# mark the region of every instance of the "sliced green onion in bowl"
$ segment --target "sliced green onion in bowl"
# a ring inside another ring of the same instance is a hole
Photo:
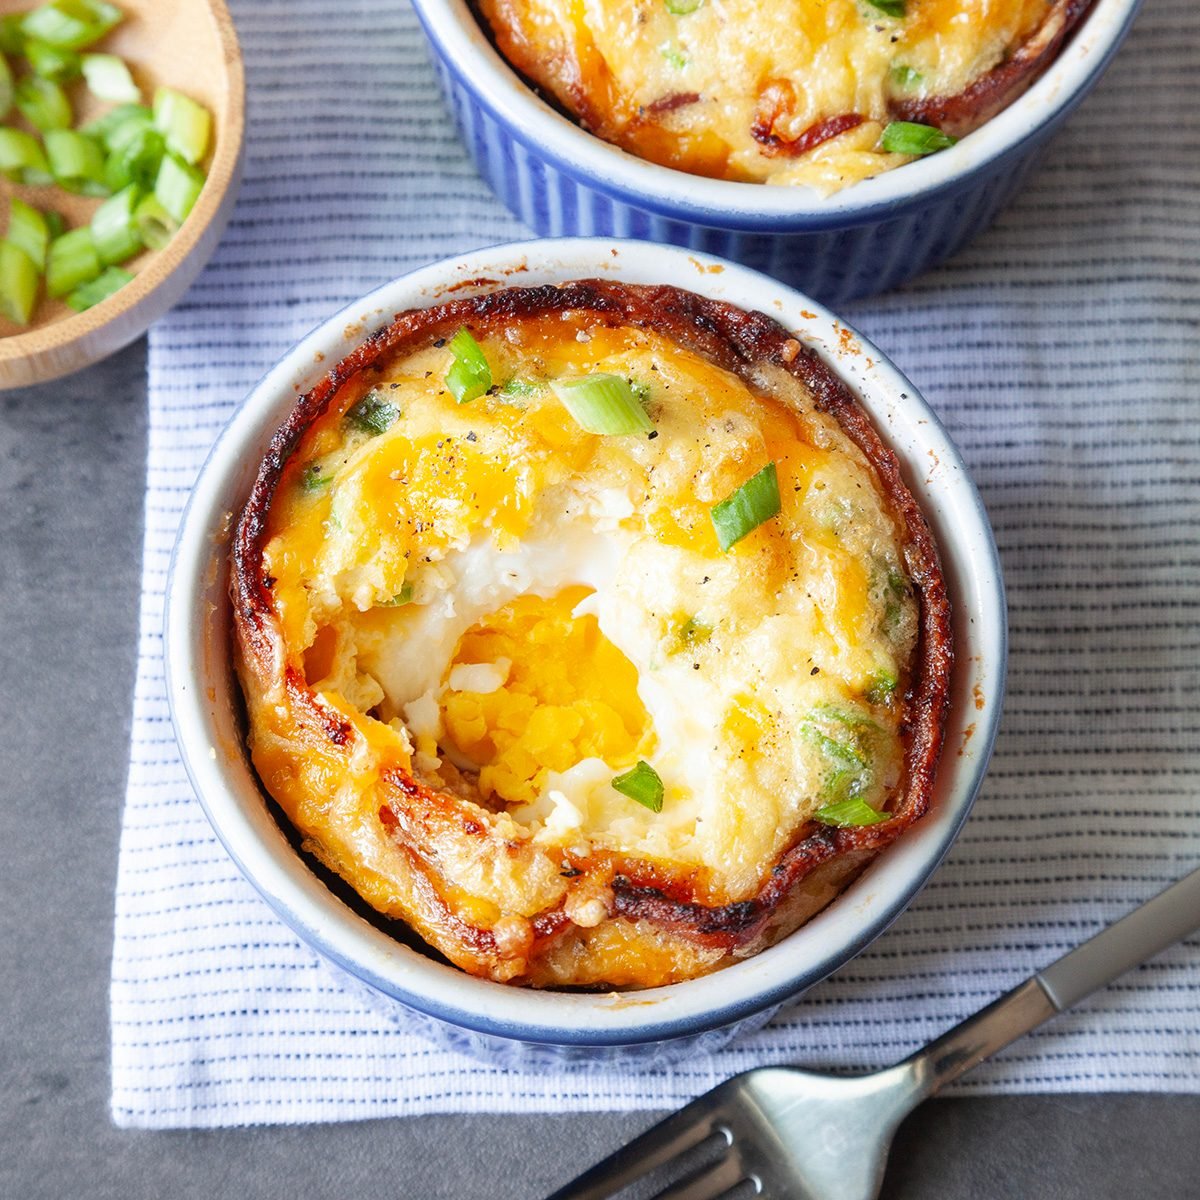
[[[203,159],[207,151],[211,133],[212,118],[207,108],[182,93],[169,88],[158,88],[153,99],[153,117],[155,125],[164,136],[168,150],[194,166]]]
[[[121,268],[109,266],[97,278],[80,286],[68,295],[66,301],[69,306],[79,312],[85,311],[104,300],[133,280],[134,276]]]
[[[0,241],[0,311],[18,324],[27,326],[37,301],[40,274],[36,265],[21,247],[8,240]]]
[[[105,161],[102,149],[96,141],[72,130],[49,130],[44,137],[46,155],[54,180],[65,190],[91,196],[106,196],[110,192],[105,182]]]
[[[35,186],[41,186],[55,182],[41,141],[25,131],[5,127],[0,129],[0,172],[13,181]]]
[[[136,209],[141,196],[140,188],[131,184],[99,206],[93,215],[90,225],[92,240],[101,261],[106,267],[123,263],[143,248],[143,242],[135,218]]]
[[[103,0],[53,0],[25,14],[20,23],[20,30],[25,38],[35,39],[56,47],[71,50],[81,50],[98,41],[119,24],[123,18],[121,10]]]
[[[140,200],[134,214],[139,234],[144,244],[151,249],[162,249],[179,228],[180,223],[171,216],[153,194],[147,194]]]
[[[105,163],[105,182],[110,189],[118,191],[132,183],[146,189],[152,189],[156,181],[165,150],[162,134],[151,126],[143,125],[136,121],[131,121],[115,130],[111,140],[112,145]]]
[[[616,776],[611,782],[613,789],[656,813],[662,812],[665,790],[661,778],[651,765],[640,759],[632,769]]]
[[[626,378],[615,374],[597,373],[575,379],[551,380],[550,388],[582,429],[593,434],[617,436],[651,432],[655,428]]]
[[[10,203],[9,223],[6,237],[8,241],[22,249],[34,263],[39,273],[45,270],[47,252],[50,239],[50,231],[45,215],[37,209],[14,197]]]
[[[194,206],[204,186],[205,178],[203,174],[171,153],[166,153],[163,158],[154,184],[154,196],[173,219],[182,224]]]
[[[59,48],[37,40],[30,40],[25,43],[23,50],[24,55],[37,75],[57,83],[69,82],[79,77],[81,73],[81,57],[73,51]]]
[[[99,99],[116,103],[141,103],[142,95],[125,62],[116,55],[104,53],[83,54],[80,61],[82,73],[90,92]]]
[[[727,497],[710,509],[710,516],[721,550],[726,552],[760,525],[779,514],[781,507],[776,465],[773,461],[763,468]]]
[[[813,817],[822,824],[842,827],[863,827],[889,820],[890,814],[874,809],[859,797],[851,797],[828,804],[818,809]]]
[[[888,124],[883,131],[880,144],[886,152],[916,156],[922,156],[951,147],[956,143],[957,139],[932,126],[912,122],[896,121]]]
[[[102,265],[92,240],[90,229],[82,228],[69,231],[51,241],[47,258],[46,277],[47,291],[53,297],[63,297],[81,285],[96,279],[101,273]]]
[[[16,106],[23,117],[43,134],[51,130],[68,130],[73,122],[72,108],[66,94],[58,84],[34,75],[27,75],[18,81],[14,95]]]
[[[112,141],[117,132],[128,124],[131,128],[139,126],[149,128],[154,128],[152,113],[148,107],[138,104],[123,104],[110,110],[98,118],[80,127],[80,132],[102,143],[107,151],[113,149]]]
[[[23,55],[26,42],[26,38],[22,30],[22,26],[26,13],[14,13],[0,17],[0,53],[12,56]]]
[[[448,347],[453,356],[453,361],[445,376],[446,385],[458,404],[467,403],[485,394],[492,386],[493,380],[489,364],[480,345],[467,328],[463,326],[450,341]]]
[[[0,53],[0,119],[6,118],[11,110],[15,95],[15,81],[10,67],[5,57]]]

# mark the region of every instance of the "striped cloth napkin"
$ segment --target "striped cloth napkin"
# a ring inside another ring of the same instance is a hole
[[[160,630],[167,557],[189,486],[220,427],[259,375],[316,322],[385,280],[443,255],[527,235],[477,179],[442,110],[412,12],[398,0],[345,0],[332,21],[329,0],[234,0],[248,70],[250,131],[242,197],[218,255],[181,305],[151,333],[149,454],[143,594],[130,775],[120,854],[112,990],[112,1112],[119,1125],[158,1127],[328,1120],[411,1113],[672,1107],[738,1069],[771,1062],[868,1069],[898,1059],[1200,862],[1200,237],[1200,109],[1188,102],[1200,53],[1200,10],[1187,0],[1149,0],[1128,43],[1101,86],[1058,137],[1022,197],[997,226],[953,262],[894,295],[847,307],[845,315],[911,375],[945,420],[972,467],[995,526],[1009,589],[1012,653],[1004,724],[985,789],[953,853],[909,911],[872,947],[754,1036],[670,1070],[530,1074],[492,1069],[439,1049],[363,1005],[259,901],[215,840],[182,772],[164,699]],[[965,1078],[958,1091],[1200,1090],[1200,943],[1193,937]]]

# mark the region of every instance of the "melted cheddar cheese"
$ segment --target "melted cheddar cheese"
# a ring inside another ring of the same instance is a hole
[[[783,851],[822,807],[851,796],[883,810],[904,769],[900,706],[917,641],[917,605],[904,570],[896,522],[864,455],[791,374],[764,365],[752,384],[653,331],[609,326],[570,312],[520,320],[478,336],[495,384],[486,395],[459,405],[445,385],[452,352],[444,343],[414,350],[355,381],[307,431],[284,470],[268,516],[263,558],[285,654],[325,705],[356,732],[347,765],[297,750],[287,705],[270,696],[251,704],[252,748],[259,775],[325,860],[382,910],[390,908],[385,851],[363,832],[379,811],[378,782],[391,765],[476,805],[509,844],[546,852],[536,871],[494,859],[438,865],[454,909],[494,928],[502,913],[532,914],[563,900],[562,863],[609,855],[687,872],[704,902],[722,905],[755,895]],[[549,384],[599,373],[627,379],[653,422],[653,432],[607,437],[584,432]],[[719,546],[710,510],[771,462],[776,468],[782,508],[725,552]],[[641,760],[663,781],[661,812],[639,804],[612,783]],[[576,924],[597,924],[596,899],[570,898]]]
[[[883,150],[879,142],[884,127],[904,102],[961,95],[1028,41],[1054,8],[1054,0],[906,0],[895,17],[865,0],[553,0],[480,0],[480,8],[505,56],[599,136],[643,158],[692,173],[735,180],[810,186],[826,194],[910,160]]]

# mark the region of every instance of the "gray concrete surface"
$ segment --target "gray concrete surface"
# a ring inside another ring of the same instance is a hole
[[[15,1200],[213,1198],[370,1197],[374,1200],[533,1200],[640,1129],[650,1115],[531,1117],[434,1117],[314,1127],[167,1133],[121,1133],[109,1124],[107,997],[117,840],[125,772],[135,651],[145,439],[144,342],[68,381],[0,395],[0,844],[4,849],[0,898],[0,1199]],[[884,1194],[887,1200],[1186,1200],[1200,1196],[1200,1097],[1102,1095],[942,1100],[925,1106],[901,1128]]]

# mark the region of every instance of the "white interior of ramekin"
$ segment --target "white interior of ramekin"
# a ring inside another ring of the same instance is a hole
[[[388,284],[334,316],[287,353],[255,388],[216,444],[196,484],[179,533],[167,589],[165,651],[168,695],[185,766],[217,834],[258,890],[307,941],[361,978],[413,1006],[466,1027],[536,1041],[588,1044],[633,1044],[725,1024],[787,998],[839,966],[891,922],[932,871],[956,835],[982,779],[1000,715],[1006,648],[1005,608],[995,546],[978,494],[935,415],[884,357],[818,304],[754,271],[680,249],[604,239],[574,239],[496,246],[431,266]],[[401,310],[500,286],[536,284],[599,276],[631,282],[673,284],[772,315],[825,358],[856,392],[905,467],[906,475],[938,538],[955,613],[956,661],[951,712],[933,809],[828,909],[775,947],[707,978],[631,994],[537,992],[476,979],[412,950],[357,916],[329,891],[290,846],[271,813],[246,756],[230,657],[226,558],[232,522],[245,500],[267,441],[300,395],[364,337]]]
[[[1119,43],[1142,0],[1099,0],[1052,66],[1033,87],[985,125],[949,149],[825,196],[807,187],[775,187],[704,178],[646,162],[591,135],[539,98],[495,50],[466,0],[412,0],[428,30],[465,84],[488,103],[519,137],[604,190],[624,191],[633,203],[643,202],[698,219],[722,214],[731,219],[789,218],[798,225],[815,228],[855,223],[940,188],[1024,144],[1089,87]]]

